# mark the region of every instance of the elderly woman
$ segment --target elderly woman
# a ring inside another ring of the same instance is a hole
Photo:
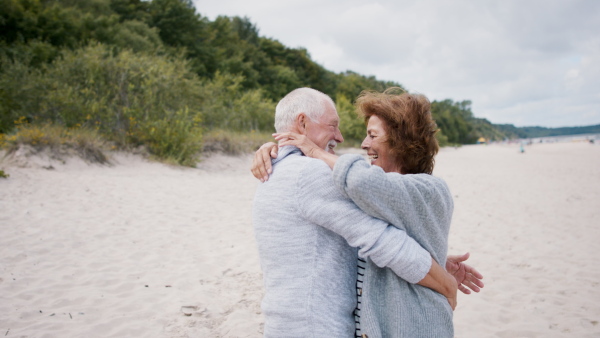
[[[431,116],[430,103],[425,96],[405,93],[396,96],[392,89],[383,93],[363,92],[357,100],[356,106],[367,122],[367,135],[362,144],[370,159],[370,165],[360,155],[345,155],[338,157],[318,147],[303,135],[292,133],[275,134],[280,146],[293,145],[301,149],[305,155],[325,161],[333,170],[334,181],[340,190],[363,210],[372,216],[382,219],[404,230],[433,256],[439,264],[445,266],[448,246],[448,235],[453,209],[453,201],[449,189],[443,180],[431,175],[434,167],[434,158],[439,148],[435,135],[437,127]],[[407,282],[388,269],[379,267],[368,260],[358,264],[364,266],[364,277],[359,276],[358,286],[359,302],[356,312],[358,335],[365,334],[369,337],[453,337],[452,310],[444,296],[425,287]]]

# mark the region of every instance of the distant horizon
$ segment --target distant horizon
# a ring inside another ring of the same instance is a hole
[[[563,139],[580,138],[588,140],[590,136],[594,136],[593,139],[596,140],[600,140],[600,133],[592,133],[588,134],[574,134],[564,135],[544,136],[540,136],[521,138],[522,139],[536,140],[538,139],[542,140],[543,139]]]
[[[596,127],[600,127],[600,123],[596,124],[586,125],[564,126],[558,127],[548,127],[536,125],[518,126],[514,124],[510,123],[495,123],[491,121],[489,122],[493,124],[494,125],[512,125],[516,127],[517,128],[541,128],[552,129],[571,128],[575,128]],[[478,118],[480,117],[475,117]]]

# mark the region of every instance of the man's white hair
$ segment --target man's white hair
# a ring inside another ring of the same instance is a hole
[[[298,88],[287,94],[284,98],[280,100],[276,107],[275,120],[275,128],[277,132],[284,132],[289,131],[295,122],[296,117],[301,113],[305,114],[313,121],[317,121],[325,112],[328,103],[335,107],[333,100],[327,95],[317,90],[310,88]]]

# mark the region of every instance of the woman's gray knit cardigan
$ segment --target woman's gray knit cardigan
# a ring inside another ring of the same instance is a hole
[[[379,167],[369,165],[360,155],[343,155],[338,159],[334,169],[334,182],[344,195],[350,198],[364,211],[370,215],[386,221],[403,230],[429,252],[440,265],[445,266],[448,244],[448,235],[453,209],[453,200],[447,185],[442,179],[426,174],[403,175],[396,173],[386,173]],[[368,259],[363,285],[363,298],[360,322],[362,332],[370,338],[383,337],[453,337],[453,314],[446,298],[435,291],[415,284],[411,284],[400,278],[387,268],[380,268]]]

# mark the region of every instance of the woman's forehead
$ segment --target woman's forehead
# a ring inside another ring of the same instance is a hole
[[[383,129],[384,124],[383,120],[378,117],[379,116],[373,115],[369,118],[367,126],[368,131],[369,130],[380,131],[384,131],[384,127]]]

